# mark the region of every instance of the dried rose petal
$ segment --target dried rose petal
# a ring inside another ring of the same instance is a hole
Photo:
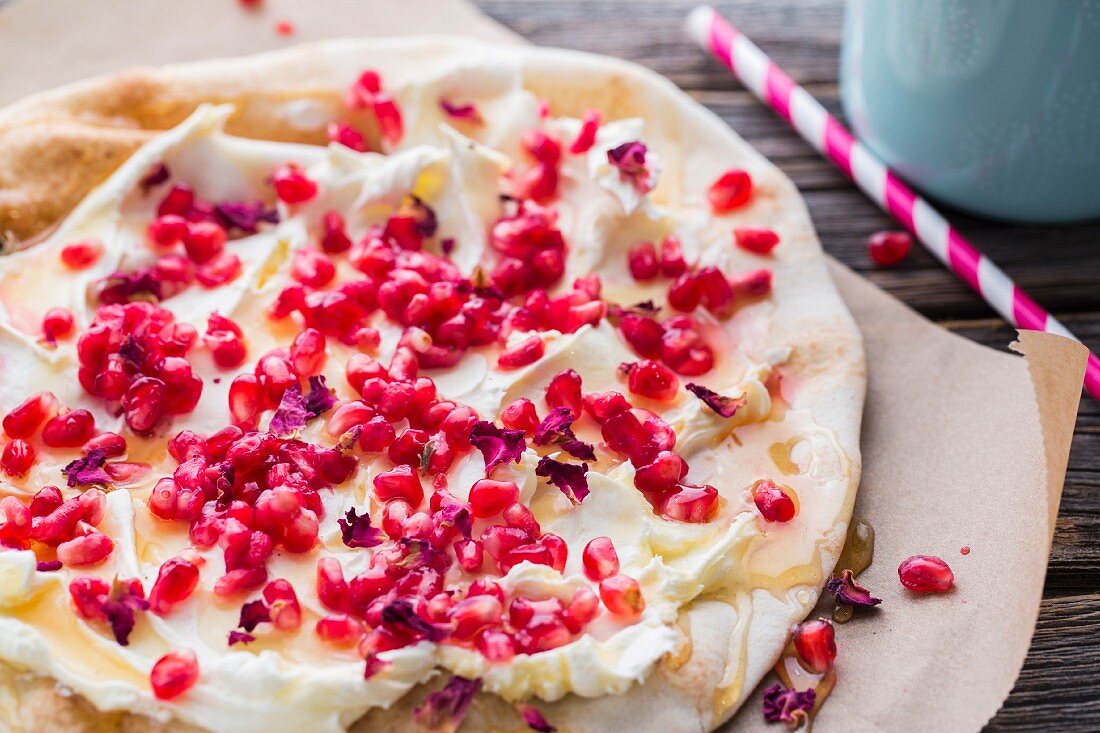
[[[99,301],[105,304],[123,304],[135,299],[154,300],[162,300],[162,284],[155,274],[155,268],[142,268],[132,273],[117,271],[100,280]]]
[[[440,527],[453,526],[464,538],[469,539],[471,538],[473,526],[473,517],[470,511],[466,505],[455,503],[442,507],[440,511]]]
[[[133,335],[127,335],[123,340],[118,349],[118,354],[132,366],[139,371],[144,360],[144,349]]]
[[[797,728],[806,718],[809,711],[813,708],[816,698],[816,693],[814,689],[809,689],[801,691],[786,688],[779,684],[775,684],[767,689],[763,695],[763,709],[764,717],[767,722],[782,722]]]
[[[472,680],[454,675],[442,689],[427,696],[422,705],[415,710],[414,717],[419,724],[433,733],[453,732],[459,727],[472,701],[481,688],[482,683],[480,677]]]
[[[460,104],[454,104],[444,99],[440,99],[440,106],[447,115],[449,117],[479,124],[483,121],[481,116],[477,108],[473,103]]]
[[[57,560],[51,561],[39,561],[36,565],[36,570],[39,572],[50,572],[60,570],[62,566],[61,562]]]
[[[76,459],[68,464],[62,469],[62,473],[67,476],[67,483],[68,487],[98,485],[107,485],[111,483],[110,477],[103,468],[107,457],[103,450],[93,449],[86,455]]]
[[[535,430],[534,435],[534,440],[537,445],[557,444],[574,456],[583,460],[595,460],[595,454],[593,446],[577,438],[572,431],[571,426],[575,419],[573,411],[566,407],[557,407],[550,411]]]
[[[110,593],[102,608],[102,612],[111,628],[116,641],[122,646],[128,646],[129,637],[136,623],[136,611],[146,611],[149,607],[140,582],[136,579],[122,580],[116,579],[112,586]]]
[[[486,473],[491,472],[493,468],[499,465],[510,463],[518,463],[526,446],[525,435],[522,430],[503,429],[491,422],[485,421],[479,421],[474,425],[469,438],[471,445],[481,451],[484,457],[486,466]]]
[[[376,546],[382,543],[384,539],[383,533],[380,528],[372,527],[369,513],[358,515],[355,508],[348,508],[345,518],[337,520],[341,530],[344,544],[351,548],[368,548]]]
[[[725,418],[731,418],[743,407],[747,404],[747,399],[743,396],[735,398],[723,396],[701,385],[689,383],[684,387],[705,403],[712,411]]]
[[[844,569],[839,577],[834,575],[827,581],[824,587],[825,591],[834,595],[838,603],[863,607],[872,607],[881,603],[881,599],[874,598],[867,589],[856,583],[852,570]]]
[[[535,706],[524,703],[518,703],[516,707],[527,726],[531,729],[540,733],[552,733],[558,729],[550,724],[545,719],[541,713]]]
[[[280,436],[287,436],[294,432],[305,428],[307,420],[314,418],[331,408],[335,403],[335,398],[327,387],[323,376],[316,376],[309,379],[311,389],[307,396],[303,394],[298,384],[291,384],[285,391],[269,426],[269,431]]]
[[[153,166],[145,176],[141,180],[139,185],[143,191],[147,193],[150,189],[159,185],[167,181],[170,176],[170,172],[167,166],[163,162],[159,162]]]
[[[214,210],[223,226],[228,230],[235,229],[246,234],[253,234],[258,231],[260,223],[278,224],[279,218],[277,210],[266,206],[263,201],[258,200],[250,202],[225,202],[215,205]]]
[[[631,315],[646,317],[650,317],[658,313],[661,309],[651,300],[643,301],[627,306],[622,306],[615,304],[609,304],[608,315],[614,318],[620,318],[624,316]]]
[[[267,623],[271,622],[270,610],[262,600],[255,600],[244,604],[241,609],[239,622],[238,626],[248,632],[252,632],[261,623]]]
[[[403,598],[399,598],[386,605],[382,612],[382,620],[385,625],[397,628],[433,642],[443,641],[450,634],[447,629],[437,626],[423,619],[417,614],[411,602]]]
[[[310,391],[305,398],[305,408],[309,418],[317,417],[329,410],[335,405],[336,400],[334,395],[327,385],[323,375],[309,377]]]
[[[639,141],[629,141],[607,151],[608,162],[616,167],[625,176],[631,178],[638,178],[647,174],[646,162],[647,148],[645,144]]]
[[[583,463],[579,465],[561,462],[544,456],[539,462],[535,471],[536,475],[547,478],[550,483],[558,488],[574,503],[580,503],[590,493],[586,476],[588,469],[588,463]]]
[[[231,630],[228,635],[228,645],[233,646],[237,644],[246,644],[255,641],[255,636],[249,633],[237,630]]]

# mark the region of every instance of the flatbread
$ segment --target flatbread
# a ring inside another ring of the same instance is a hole
[[[780,232],[782,243],[774,255],[775,294],[760,345],[793,348],[787,368],[798,377],[789,408],[803,411],[832,435],[846,460],[846,487],[832,499],[834,521],[820,531],[815,571],[781,599],[762,589],[752,593],[748,606],[738,609],[723,597],[693,602],[677,626],[691,639],[687,661],[666,660],[644,681],[622,694],[589,699],[573,695],[538,707],[559,731],[710,731],[729,718],[780,655],[791,626],[810,611],[840,552],[859,480],[859,430],[866,376],[859,332],[828,278],[821,249],[801,198],[791,182],[718,119],[663,78],[640,67],[609,58],[562,50],[494,46],[451,38],[427,37],[384,41],[333,41],[259,56],[134,71],[91,80],[42,94],[0,111],[0,227],[12,249],[34,245],[91,190],[153,136],[185,120],[201,103],[233,103],[226,130],[236,136],[324,145],[327,122],[348,115],[342,108],[342,92],[361,68],[377,68],[399,100],[425,79],[438,80],[450,73],[475,75],[481,66],[516,64],[527,90],[550,101],[554,114],[579,117],[586,108],[598,108],[607,120],[639,116],[646,122],[646,141],[660,154],[663,169],[659,197],[667,202],[702,201],[707,186],[726,168],[750,170],[758,193],[739,219]],[[36,680],[10,670],[0,711],[14,730],[59,731],[148,731],[192,729],[116,712],[97,714],[86,701],[57,689],[49,680]],[[509,703],[481,694],[462,730],[520,730],[524,726]],[[389,710],[372,710],[353,731],[413,730],[411,711],[436,683],[413,692]],[[288,115],[296,100],[311,99],[310,115]],[[373,123],[365,116],[358,122],[369,131]]]

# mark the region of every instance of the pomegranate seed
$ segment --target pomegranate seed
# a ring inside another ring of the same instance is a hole
[[[402,499],[408,502],[411,506],[416,507],[420,505],[423,499],[424,495],[420,480],[413,468],[408,465],[399,465],[392,469],[381,473],[374,477],[373,482],[377,498],[382,501],[387,501],[391,499]]]
[[[734,238],[737,246],[749,252],[761,255],[768,255],[779,243],[779,237],[772,229],[743,227],[734,229]]]
[[[688,471],[688,465],[679,454],[671,451],[662,451],[657,454],[652,463],[647,464],[637,468],[634,481],[636,487],[641,491],[646,493],[657,494],[665,492],[676,486]]]
[[[752,489],[752,497],[755,504],[762,517],[768,522],[787,522],[794,518],[797,513],[797,507],[788,490],[767,479],[754,482]]]
[[[660,251],[660,260],[661,272],[665,277],[676,278],[684,274],[687,270],[687,263],[684,257],[682,245],[679,239],[670,233],[662,241]]]
[[[717,214],[727,213],[746,204],[752,193],[752,179],[746,171],[739,169],[731,169],[722,174],[709,188],[707,195],[713,211]]]
[[[749,300],[766,296],[772,291],[772,272],[768,269],[760,269],[736,274],[729,278],[729,284],[733,291],[735,299]]]
[[[628,264],[631,275],[635,280],[644,281],[656,278],[659,272],[659,264],[655,245],[650,241],[641,241],[632,246],[628,252]]]
[[[199,677],[199,669],[197,659],[194,653],[189,650],[181,650],[168,653],[159,659],[154,665],[150,673],[150,683],[155,696],[159,699],[166,700],[176,698],[195,685]]]
[[[581,154],[586,152],[591,149],[595,142],[596,136],[602,119],[599,111],[594,109],[589,109],[584,112],[582,116],[582,123],[581,128],[577,136],[570,146],[570,152],[573,154]]]
[[[235,368],[243,363],[247,355],[247,348],[240,328],[231,320],[214,312],[209,318],[207,330],[203,337],[203,342],[210,350],[216,364],[223,369]]]
[[[293,163],[287,163],[277,168],[272,175],[271,180],[278,198],[286,204],[297,204],[305,202],[313,198],[317,193],[317,184],[306,176],[300,167]]]
[[[91,266],[101,257],[105,249],[103,244],[99,239],[90,238],[69,244],[63,247],[60,253],[60,257],[64,265],[73,270],[80,270]]]
[[[476,644],[477,648],[490,663],[506,663],[515,657],[516,651],[512,638],[505,632],[495,629],[487,629],[477,637]]]
[[[342,611],[348,606],[349,598],[349,589],[343,575],[343,571],[339,561],[332,557],[323,557],[317,563],[317,592],[319,600],[328,608],[335,611]]]
[[[954,583],[954,575],[947,563],[937,556],[915,555],[908,558],[899,565],[898,572],[900,580],[903,586],[917,593],[944,593],[951,589]]]
[[[74,323],[73,313],[65,308],[54,307],[46,311],[43,318],[42,327],[44,339],[51,344],[71,333]]]
[[[560,161],[562,152],[560,143],[555,137],[541,130],[533,129],[522,132],[520,139],[520,144],[529,155],[537,162],[545,165],[556,166]]]
[[[513,194],[516,198],[532,200],[539,203],[546,203],[556,196],[560,178],[559,170],[551,165],[537,164],[524,172],[515,183],[513,190]]]
[[[322,252],[311,249],[301,249],[296,252],[291,265],[291,274],[293,278],[307,287],[320,288],[328,284],[335,276],[335,267],[330,259]]]
[[[486,518],[494,516],[502,512],[506,508],[519,500],[519,488],[514,482],[480,479],[470,488],[469,499],[475,517]]]
[[[456,556],[460,566],[465,572],[473,574],[481,572],[484,558],[484,549],[481,543],[476,540],[469,540],[463,539],[455,543],[454,548]]]
[[[225,249],[227,234],[224,228],[217,223],[205,221],[200,221],[190,225],[184,241],[184,246],[188,256],[196,263],[205,263],[222,253]]]
[[[150,591],[148,598],[151,610],[158,615],[163,615],[169,612],[173,606],[188,598],[196,588],[199,580],[199,567],[194,563],[182,557],[174,557],[167,560],[160,566],[157,577]]]
[[[284,37],[293,35],[296,29],[295,24],[289,20],[284,19],[276,22],[274,27],[276,34]]]
[[[235,378],[231,384],[228,394],[229,409],[234,421],[237,426],[253,426],[255,422],[264,409],[265,399],[265,393],[260,381],[255,375],[244,374]]]
[[[190,233],[190,225],[184,217],[176,214],[166,214],[151,221],[147,228],[147,237],[157,248],[168,249],[183,243]]]
[[[624,575],[617,574],[606,578],[600,582],[599,589],[600,597],[604,604],[612,614],[630,619],[638,618],[645,609],[645,601],[638,583],[635,579]]]
[[[77,611],[82,618],[89,619],[101,618],[103,613],[103,607],[109,595],[111,589],[107,582],[99,578],[88,575],[81,575],[74,578],[69,585],[69,592]]]
[[[122,400],[122,406],[127,424],[135,433],[142,434],[149,433],[156,425],[164,414],[167,391],[166,385],[162,380],[152,377],[143,377],[133,380]]]
[[[696,274],[700,289],[703,303],[708,310],[720,318],[727,318],[732,314],[736,306],[733,289],[725,275],[715,267],[701,268]]]
[[[290,583],[284,579],[276,579],[269,582],[263,591],[263,596],[268,606],[274,627],[281,631],[294,631],[300,627],[302,618],[301,608],[296,594]]]
[[[537,335],[533,335],[528,338],[502,351],[498,357],[498,366],[502,369],[514,369],[531,364],[539,360],[544,355],[545,345],[541,337]]]
[[[94,435],[95,431],[94,419],[90,412],[83,409],[79,409],[60,414],[48,420],[43,427],[41,436],[44,443],[50,447],[67,448],[77,448],[81,446]]]
[[[124,455],[127,449],[127,443],[123,437],[115,433],[107,431],[99,434],[85,443],[81,450],[82,454],[86,455],[93,450],[98,450],[104,453],[108,457],[118,457]]]
[[[96,564],[106,559],[113,550],[114,544],[112,540],[103,533],[94,532],[60,543],[57,547],[57,559],[66,567],[76,567]]]
[[[453,626],[452,636],[456,639],[465,641],[471,639],[485,628],[498,625],[501,620],[503,609],[501,602],[496,598],[490,595],[480,595],[469,597],[455,604],[449,611],[449,619]]]
[[[536,408],[533,402],[526,398],[520,398],[507,405],[501,413],[501,421],[505,427],[515,430],[522,430],[527,433],[531,433],[540,423]]]
[[[5,433],[13,438],[29,438],[38,428],[57,408],[57,398],[50,392],[39,392],[30,397],[18,406],[12,409],[4,418],[2,423]]]
[[[691,312],[700,304],[703,294],[699,280],[694,274],[684,273],[672,282],[669,288],[667,297],[670,307],[681,312]]]
[[[649,359],[644,359],[631,366],[628,375],[628,385],[631,392],[654,400],[667,401],[674,399],[679,389],[679,382],[674,372],[663,364]]]
[[[349,645],[357,641],[363,635],[363,626],[358,620],[345,614],[334,614],[325,616],[318,620],[315,629],[319,637],[326,642],[338,645]]]
[[[234,280],[241,274],[242,268],[240,259],[236,254],[225,252],[200,267],[197,271],[195,276],[201,285],[207,288],[215,288],[226,284]]]
[[[319,331],[312,328],[306,328],[295,337],[290,347],[289,357],[292,368],[301,377],[311,376],[320,372],[325,360],[326,337]]]
[[[599,614],[599,598],[589,587],[581,587],[576,590],[565,611],[565,622],[571,632],[578,633]]]
[[[363,426],[359,439],[360,448],[366,452],[383,452],[394,441],[396,434],[394,427],[384,417],[378,416],[367,421]]]
[[[36,459],[36,451],[30,443],[20,438],[15,438],[6,445],[0,458],[0,466],[7,475],[14,478],[25,476],[33,465]]]
[[[816,674],[824,674],[833,666],[837,653],[833,624],[828,620],[820,618],[804,622],[795,628],[793,634],[793,642],[799,657],[808,670]]]
[[[706,522],[713,518],[719,508],[718,493],[714,487],[708,485],[700,486],[684,485],[663,497],[660,506],[660,511],[662,515],[675,520],[694,523]]]
[[[580,375],[572,369],[568,369],[557,374],[550,382],[546,389],[545,398],[547,403],[551,408],[564,407],[572,410],[575,416],[579,416],[582,410],[583,402],[581,391],[582,383]]]
[[[598,582],[614,575],[618,574],[620,566],[618,555],[610,538],[603,536],[599,536],[588,542],[582,553],[582,560],[585,574],[591,581]]]
[[[327,134],[329,141],[345,146],[357,152],[367,152],[369,149],[365,136],[357,130],[345,123],[330,123],[327,128]],[[329,250],[326,247],[326,251],[335,251]]]
[[[897,265],[907,257],[912,247],[913,237],[906,231],[880,231],[871,235],[868,240],[868,249],[871,259],[878,265],[884,267],[891,267]]]
[[[64,503],[60,490],[54,486],[47,486],[35,493],[30,504],[29,509],[33,517],[40,517],[49,515]]]

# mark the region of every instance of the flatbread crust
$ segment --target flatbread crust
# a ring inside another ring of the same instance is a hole
[[[578,116],[589,107],[599,108],[607,119],[638,116],[646,120],[646,140],[659,150],[663,167],[661,196],[675,202],[682,192],[698,197],[719,172],[732,166],[748,169],[757,183],[752,222],[782,230],[782,253],[775,265],[777,305],[768,324],[768,342],[795,346],[791,366],[801,381],[794,406],[809,411],[815,423],[832,430],[848,461],[848,484],[837,522],[819,549],[822,576],[828,576],[841,550],[860,475],[859,434],[866,375],[860,334],[827,274],[821,249],[803,202],[792,183],[715,116],[663,78],[636,65],[604,57],[563,50],[498,46],[454,38],[425,37],[408,39],[331,41],[258,56],[131,71],[87,81],[40,94],[0,111],[0,232],[7,232],[8,247],[28,247],[50,230],[84,195],[154,134],[178,124],[202,102],[228,102],[237,106],[226,131],[244,137],[323,144],[328,120],[349,117],[342,104],[342,91],[361,68],[377,68],[392,89],[447,68],[490,63],[505,55],[521,64],[526,88],[551,102],[555,114]],[[590,699],[573,696],[537,706],[559,731],[586,733],[621,731],[709,732],[728,719],[777,659],[790,628],[814,606],[821,588],[805,586],[798,597],[802,607],[796,618],[765,590],[753,593],[751,613],[740,613],[721,599],[699,600],[683,613],[680,625],[691,638],[692,655],[681,665],[663,662],[646,680],[623,694]],[[0,678],[0,714],[15,731],[194,731],[194,727],[118,713],[99,713],[86,701],[66,693],[49,680],[33,679],[8,668]],[[352,730],[384,732],[414,729],[411,711],[440,680],[411,692],[392,709],[369,712]],[[521,730],[526,728],[509,703],[483,694],[473,707],[462,730]],[[742,676],[725,704],[716,704],[715,690],[730,682],[725,672],[740,665]],[[307,97],[322,114],[287,115],[288,104]],[[371,120],[356,120],[362,130],[371,130]],[[726,642],[743,637],[744,647]]]

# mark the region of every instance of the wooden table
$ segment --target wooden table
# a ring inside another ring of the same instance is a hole
[[[937,323],[989,346],[1003,349],[1014,338],[1014,330],[930,255],[918,250],[897,270],[876,270],[867,257],[865,241],[871,232],[896,226],[829,164],[685,37],[680,28],[693,0],[475,0],[485,12],[536,43],[602,53],[638,62],[663,74],[715,112],[792,178],[805,198],[826,251]],[[987,730],[1100,730],[1100,698],[1093,691],[1100,683],[1100,624],[1100,405],[1086,396],[1081,404],[1036,634],[1016,687]],[[1095,350],[1100,348],[1100,224],[1069,226],[1023,226],[983,221],[959,214],[950,216],[968,237]],[[836,115],[841,115],[838,97],[837,66],[843,11],[843,0],[741,0],[714,4]]]

